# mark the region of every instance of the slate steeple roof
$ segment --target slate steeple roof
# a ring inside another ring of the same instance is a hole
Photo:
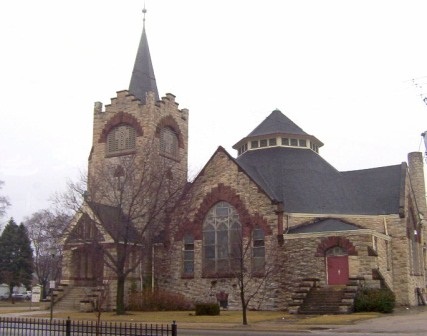
[[[143,25],[143,29],[138,49],[130,82],[129,91],[132,94],[137,98],[143,103],[147,102],[146,101],[146,96],[147,92],[153,92],[156,100],[159,100],[159,96],[155,77],[150,54],[145,28],[145,15],[146,11],[144,7],[143,13],[144,13]]]

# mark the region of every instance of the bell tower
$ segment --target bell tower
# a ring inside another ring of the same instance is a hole
[[[180,109],[174,95],[168,93],[160,99],[158,91],[147,38],[145,23],[146,8],[143,9],[143,27],[128,90],[118,91],[116,97],[112,98],[110,104],[104,105],[100,102],[95,103],[93,115],[93,141],[88,164],[88,195],[94,195],[93,191],[94,181],[100,179],[99,173],[102,167],[116,164],[120,171],[121,161],[132,158],[139,166],[138,171],[142,174],[146,169],[148,164],[157,164],[168,169],[167,177],[173,179],[176,183],[184,185],[187,181],[188,161],[188,122],[189,114],[187,109]],[[102,201],[99,199],[91,199],[95,201]]]

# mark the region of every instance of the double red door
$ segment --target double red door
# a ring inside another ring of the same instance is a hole
[[[348,256],[327,256],[327,261],[328,283],[330,285],[343,285],[347,284],[349,276]]]

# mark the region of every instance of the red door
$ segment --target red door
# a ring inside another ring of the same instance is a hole
[[[348,256],[328,256],[327,259],[328,285],[343,285],[347,284],[349,275]]]

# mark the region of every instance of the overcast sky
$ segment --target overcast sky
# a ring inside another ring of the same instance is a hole
[[[427,1],[360,0],[356,1],[282,0],[147,0],[146,29],[160,96],[173,92],[180,107],[190,109],[189,171],[193,174],[201,169],[220,144],[235,157],[231,146],[250,132],[277,107],[306,132],[315,136],[325,144],[319,152],[330,164],[342,171],[398,164],[407,160],[407,152],[424,150],[420,134],[427,129],[427,106],[422,99],[427,93]],[[1,1],[0,8],[0,34],[2,43],[0,57],[0,179],[6,183],[0,193],[8,196],[12,204],[3,222],[12,216],[19,222],[36,211],[49,207],[49,199],[55,192],[64,191],[67,179],[76,180],[80,171],[85,171],[91,145],[93,103],[98,100],[107,105],[117,92],[128,88],[132,69],[142,29],[143,0],[39,0]]]

